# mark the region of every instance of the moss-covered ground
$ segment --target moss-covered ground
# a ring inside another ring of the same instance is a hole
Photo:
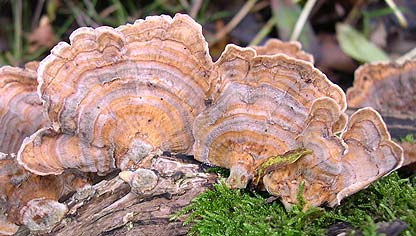
[[[396,172],[374,183],[364,190],[343,200],[340,206],[333,208],[312,208],[305,212],[301,211],[302,206],[295,206],[288,212],[279,201],[267,202],[268,195],[242,190],[229,190],[221,180],[213,189],[205,192],[193,200],[192,204],[178,212],[175,217],[186,215],[185,224],[191,224],[190,235],[197,235],[325,235],[329,226],[337,222],[347,223],[356,232],[360,231],[364,235],[376,235],[377,222],[389,221],[398,219],[407,223],[407,228],[400,235],[416,235],[416,189],[409,178],[401,179]]]

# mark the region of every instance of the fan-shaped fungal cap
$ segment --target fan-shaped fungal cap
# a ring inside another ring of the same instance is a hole
[[[18,150],[24,138],[34,133],[34,132],[48,123],[46,118],[42,112],[42,104],[36,93],[37,82],[36,79],[36,73],[37,63],[32,63],[27,66],[27,69],[23,69],[9,66],[0,67],[0,152],[7,153],[16,153]]]
[[[20,213],[22,216],[22,223],[28,227],[31,231],[44,232],[51,230],[53,226],[54,226],[62,220],[68,210],[67,206],[54,200],[46,199],[42,198],[40,199],[34,199],[28,202],[25,207],[23,207]]]
[[[296,202],[300,184],[304,182],[303,197],[309,206],[317,206],[326,202],[331,206],[338,204],[343,198],[356,192],[366,187],[372,182],[396,169],[401,166],[403,159],[403,153],[400,147],[391,140],[385,125],[380,116],[376,111],[370,108],[365,108],[358,111],[351,116],[346,130],[339,139],[332,130],[333,123],[337,123],[342,113],[336,102],[329,98],[323,98],[315,101],[308,116],[306,127],[299,138],[304,148],[312,150],[312,154],[306,155],[283,169],[273,170],[263,178],[264,185],[271,194],[280,196],[287,207]]]
[[[199,115],[195,120],[193,133],[195,138],[194,153],[196,159],[203,162],[231,169],[231,175],[228,181],[230,187],[245,187],[248,181],[254,174],[254,168],[260,160],[272,156],[277,156],[301,146],[296,138],[303,130],[310,106],[315,99],[322,97],[332,97],[342,109],[346,109],[345,95],[339,87],[333,84],[319,71],[309,63],[290,58],[282,54],[271,56],[257,56],[254,50],[250,48],[245,49],[232,45],[228,45],[220,59],[214,64],[219,76],[219,84],[215,91],[213,104]],[[339,123],[337,128],[344,128]]]
[[[56,171],[49,168],[48,173],[59,173],[62,168],[92,169],[88,165],[96,165],[95,151],[87,149],[106,149],[107,153],[115,152],[100,158],[107,158],[104,163],[111,163],[114,155],[116,165],[123,169],[135,164],[142,158],[157,149],[181,152],[189,151],[193,142],[191,130],[194,117],[205,107],[204,100],[209,93],[212,62],[208,52],[207,44],[203,37],[201,27],[188,16],[177,14],[173,19],[168,16],[152,16],[129,25],[121,26],[115,29],[109,27],[89,28],[81,28],[73,32],[70,37],[71,45],[61,42],[52,50],[51,54],[41,62],[39,69],[39,91],[51,120],[63,135],[72,135],[73,143],[81,155],[69,166],[57,166]],[[23,148],[18,157],[21,164],[40,175],[45,166],[49,166],[48,159],[31,162],[27,156],[34,156],[32,152]],[[68,152],[65,156],[58,157],[53,155],[48,157],[51,163],[64,162],[58,158],[71,158]],[[47,150],[42,141],[36,148]],[[106,168],[96,168],[102,173]]]
[[[389,116],[397,118],[405,119],[411,128],[412,126],[412,121],[416,116],[416,59],[405,61],[401,63],[394,62],[386,63],[378,63],[366,64],[357,69],[355,75],[354,86],[347,91],[348,106],[352,108],[361,108],[366,106],[370,106],[379,111],[384,116]],[[407,165],[416,161],[416,158],[408,150],[410,144],[401,144],[405,152],[403,165]],[[393,135],[399,133],[403,130],[403,125],[399,125],[397,128],[393,126],[389,128]]]
[[[71,173],[67,173],[60,176],[37,176],[28,172],[19,165],[16,161],[14,155],[7,155],[0,160],[0,202],[1,216],[4,220],[0,220],[0,233],[4,225],[12,223],[18,225],[24,224],[30,229],[34,231],[44,231],[49,229],[55,223],[60,220],[65,212],[66,206],[58,202],[58,199],[72,191],[85,185],[88,181],[86,178],[78,177]]]
[[[269,55],[284,54],[291,57],[301,60],[307,61],[312,63],[313,64],[314,63],[314,59],[312,55],[302,50],[301,49],[301,44],[298,42],[284,42],[280,40],[276,39],[269,39],[265,44],[264,46],[252,46],[252,48],[256,50],[257,55]]]
[[[16,225],[8,221],[7,220],[5,216],[4,216],[2,212],[0,212],[0,235],[14,235],[17,231],[19,227],[19,226]]]
[[[348,146],[348,152],[342,157],[343,169],[343,174],[344,178],[341,191],[337,195],[337,201],[330,202],[331,205],[339,204],[341,199],[354,193],[366,187],[372,182],[398,168],[402,166],[403,162],[403,151],[401,147],[391,140],[385,124],[379,114],[373,108],[363,108],[354,113],[351,117],[346,131],[342,136],[342,138]]]
[[[18,229],[18,225],[15,224],[7,219],[8,203],[7,204],[8,199],[7,194],[11,192],[12,187],[11,182],[15,182],[11,178],[13,175],[17,181],[21,177],[25,178],[25,175],[20,173],[15,173],[20,171],[15,165],[10,165],[10,161],[8,161],[11,157],[11,156],[0,152],[0,235],[13,235]]]
[[[416,166],[416,142],[412,143],[408,142],[401,142],[400,145],[404,151],[404,159],[403,166],[408,165],[412,163],[415,163]]]
[[[409,60],[401,64],[393,62],[389,63],[381,63],[365,64],[356,70],[355,75],[354,86],[347,91],[348,106],[354,108],[360,108],[370,106],[383,114],[388,114],[393,113],[407,116],[409,115],[416,116],[416,60]]]
[[[115,166],[113,155],[114,150],[110,148],[93,146],[82,140],[77,136],[60,133],[49,127],[46,127],[39,130],[29,137],[25,139],[18,153],[19,160],[22,165],[33,173],[39,175],[49,175],[51,174],[58,175],[63,173],[65,169],[74,168],[86,172],[96,172],[103,174],[116,167]]]

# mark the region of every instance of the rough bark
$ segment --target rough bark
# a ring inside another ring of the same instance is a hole
[[[400,235],[401,232],[405,230],[407,226],[405,222],[397,219],[398,220],[393,220],[389,222],[380,222],[376,224],[376,229],[377,235],[383,235],[396,236]],[[344,222],[338,222],[328,227],[327,234],[327,236],[331,236],[348,235],[360,236],[364,234],[360,231],[353,231],[353,227],[349,224]]]
[[[188,231],[188,227],[183,225],[182,219],[170,221],[173,214],[183,207],[189,204],[192,199],[212,185],[216,179],[216,175],[205,173],[199,164],[185,159],[162,156],[152,160],[151,168],[156,174],[159,180],[152,190],[141,193],[133,193],[129,184],[117,176],[111,179],[102,181],[92,186],[88,186],[79,191],[67,200],[69,211],[66,217],[50,232],[39,235],[71,235],[88,236],[99,235],[103,236],[120,235],[185,235]],[[21,229],[16,235],[29,235],[27,230]]]

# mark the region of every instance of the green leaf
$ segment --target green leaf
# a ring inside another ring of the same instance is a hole
[[[269,157],[258,167],[257,172],[255,179],[253,180],[253,184],[258,185],[260,179],[264,177],[267,173],[273,170],[276,170],[284,168],[286,166],[291,164],[295,162],[300,158],[306,155],[311,154],[312,154],[312,150],[307,149],[303,148],[299,148],[294,150],[284,153],[286,154]]]
[[[289,40],[297,21],[301,13],[301,8],[297,4],[292,1],[282,0],[272,0],[271,3],[272,12],[278,31],[280,40],[287,41]],[[304,50],[311,52],[317,47],[317,39],[315,34],[310,23],[307,21],[304,26],[302,31],[298,39],[301,43]]]
[[[385,61],[389,59],[385,52],[369,41],[364,37],[364,35],[354,29],[350,26],[346,24],[340,24],[342,23],[336,25],[336,35],[341,48],[346,54],[359,61],[362,62]]]

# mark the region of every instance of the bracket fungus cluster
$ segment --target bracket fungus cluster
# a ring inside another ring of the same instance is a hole
[[[303,187],[302,195],[308,206],[318,206],[326,202],[330,206],[334,206],[340,203],[341,199],[354,193],[366,187],[372,182],[398,168],[402,163],[402,150],[398,145],[391,141],[386,127],[378,113],[371,108],[365,108],[357,111],[350,118],[346,128],[338,138],[333,129],[335,123],[339,122],[339,118],[342,113],[340,107],[331,98],[322,98],[314,101],[309,113],[304,130],[297,139],[302,143],[302,147],[310,151],[294,162],[283,166],[269,167],[270,171],[263,177],[264,185],[269,192],[282,198],[282,202],[287,206],[297,203],[301,183]]]
[[[309,205],[316,206],[327,203],[331,206],[338,204],[342,198],[362,189],[375,180],[391,172],[402,165],[402,149],[391,141],[384,122],[375,110],[368,108],[358,111],[350,117],[347,126],[346,103],[345,95],[339,87],[333,84],[320,72],[309,63],[280,54],[268,56],[258,55],[252,50],[229,45],[220,58],[214,65],[214,69],[220,74],[217,88],[214,92],[212,105],[201,113],[196,119],[194,125],[194,134],[195,138],[194,151],[195,159],[231,169],[227,184],[231,187],[244,188],[252,178],[259,174],[253,184],[263,181],[264,186],[270,193],[281,197],[288,206],[297,202],[299,184],[304,183],[304,199]],[[341,139],[336,136],[337,132],[342,132]]]
[[[18,155],[19,162],[27,169],[39,175],[60,174],[64,169],[75,168],[83,171],[105,173],[114,168],[127,169],[138,165],[143,158],[156,151],[189,152],[193,144],[192,129],[193,118],[205,108],[204,102],[211,86],[209,81],[212,61],[208,53],[207,44],[203,38],[201,26],[185,15],[178,15],[173,19],[167,16],[155,16],[113,29],[109,27],[89,28],[81,28],[73,32],[70,37],[70,44],[61,42],[52,50],[50,55],[40,63],[38,92],[44,103],[53,127],[39,131],[24,143]],[[46,153],[44,160],[37,156],[42,153]]]
[[[8,198],[22,189],[12,185],[14,173],[25,173],[30,177],[24,181],[39,183],[39,189],[48,193],[39,195],[54,202],[49,204],[40,204],[38,195],[20,200],[31,209],[31,205],[46,206],[33,215],[54,217],[42,211],[48,208],[60,209],[56,200],[64,193],[63,189],[74,189],[80,186],[69,170],[105,174],[116,168],[122,169],[121,176],[140,194],[158,186],[159,176],[149,168],[147,160],[160,150],[194,155],[195,159],[208,164],[229,168],[232,174],[227,181],[229,186],[243,188],[254,178],[253,183],[263,185],[270,193],[281,197],[287,205],[295,203],[299,185],[304,184],[304,199],[311,205],[315,206],[326,203],[333,207],[344,197],[357,191],[400,166],[402,162],[402,149],[391,141],[384,123],[376,111],[370,108],[359,110],[348,119],[345,111],[347,106],[344,92],[313,66],[313,57],[300,50],[300,44],[272,40],[262,47],[243,48],[229,44],[217,62],[212,61],[200,26],[187,15],[178,14],[173,18],[166,16],[154,16],[118,27],[80,28],[71,34],[69,43],[60,42],[40,64],[37,70],[37,98],[33,92],[36,85],[32,75],[30,94],[37,101],[27,103],[36,107],[33,111],[47,114],[47,118],[31,114],[33,108],[15,105],[26,99],[8,94],[19,90],[1,90],[0,96],[12,97],[6,105],[0,100],[2,131],[6,128],[12,114],[22,120],[30,118],[30,129],[14,141],[7,141],[3,135],[0,139],[5,152],[15,152],[23,137],[27,137],[19,149],[16,160],[2,160],[12,164],[17,171],[10,171],[8,165],[0,165],[0,180],[5,183],[1,193]],[[32,211],[22,207],[16,215],[23,218]],[[45,186],[47,182],[56,186],[53,193]],[[13,219],[14,223],[31,224],[20,219]],[[2,67],[1,72],[10,70]],[[341,138],[335,135],[341,131]]]
[[[58,202],[59,198],[85,184],[87,178],[81,178],[69,173],[59,176],[37,176],[30,173],[17,163],[15,154],[25,138],[41,128],[50,124],[42,110],[42,103],[36,92],[37,84],[37,77],[36,70],[39,63],[33,62],[27,64],[25,69],[7,66],[1,67],[0,72],[0,166],[0,234],[10,235],[16,232],[18,225],[24,224],[33,231],[40,231],[47,230],[62,219],[67,209],[66,205]]]
[[[347,96],[348,106],[352,108],[360,108],[368,106],[372,107],[381,113],[394,113],[404,115],[402,116],[416,115],[416,60],[407,60],[402,63],[393,62],[387,63],[378,63],[366,64],[358,68],[355,73],[354,86],[348,89]]]
[[[228,184],[232,187],[245,187],[254,174],[257,164],[268,157],[281,154],[297,148],[301,145],[296,139],[303,130],[304,124],[310,107],[315,99],[322,97],[329,97],[334,99],[342,109],[346,110],[345,96],[341,89],[329,81],[323,74],[308,63],[279,54],[272,56],[257,56],[255,51],[250,48],[242,48],[232,45],[228,45],[219,60],[215,63],[214,68],[219,74],[218,88],[214,91],[213,104],[202,112],[196,119],[194,125],[194,153],[196,160],[232,169]]]
[[[0,134],[0,152],[7,153],[16,153],[18,150],[24,138],[32,134],[37,130],[48,124],[46,117],[42,112],[42,104],[36,93],[36,89],[38,84],[36,79],[37,77],[36,71],[38,63],[34,62],[27,65],[25,69],[8,66],[0,67]]]
[[[84,186],[88,183],[88,178],[68,172],[58,176],[53,175],[49,176],[40,176],[30,173],[17,163],[14,155],[9,155],[3,155],[0,162],[0,234],[9,235],[15,233],[17,229],[17,225],[26,225],[31,231],[40,232],[46,232],[62,219],[68,210],[66,205],[57,201],[62,197]]]
[[[354,85],[347,90],[347,96],[348,106],[352,108],[361,108],[367,106],[371,106],[384,116],[389,116],[401,118],[407,123],[415,129],[416,111],[416,59],[408,59],[401,62],[377,63],[365,64],[356,70],[355,75]],[[404,161],[403,165],[408,165],[416,162],[416,144],[406,143],[400,144],[404,150]],[[398,126],[396,133],[399,133],[404,127]]]

